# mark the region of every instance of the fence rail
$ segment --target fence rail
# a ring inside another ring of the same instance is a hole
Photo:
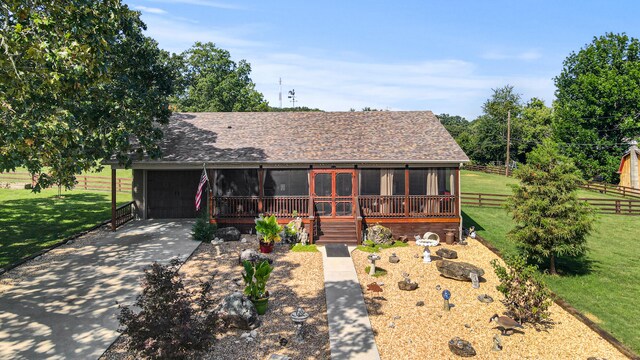
[[[77,182],[73,189],[84,190],[111,191],[111,179],[107,177],[91,175],[81,175],[76,177]],[[6,172],[4,173],[0,173],[0,182],[19,183],[31,183],[35,180],[29,172]],[[132,192],[132,179],[130,178],[121,177],[116,179],[116,192]]]
[[[640,199],[640,189],[601,182],[589,181],[580,187],[587,190],[598,192],[605,194],[613,194],[624,197],[628,197]],[[476,171],[501,175],[506,175],[506,170],[504,166],[495,166],[473,165],[464,165],[464,170]],[[509,174],[511,176],[511,170]]]
[[[117,228],[131,220],[135,219],[135,214],[136,206],[134,201],[132,201],[127,203],[116,208],[115,215],[115,227]]]
[[[596,209],[599,213],[604,214],[635,215],[640,215],[640,200],[610,199],[581,198],[579,199],[585,201]],[[471,193],[462,193],[461,198],[462,205],[486,207],[500,207],[504,205],[509,195],[497,194]]]

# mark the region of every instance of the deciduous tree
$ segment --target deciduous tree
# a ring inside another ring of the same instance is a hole
[[[555,79],[557,100],[555,106],[554,132],[559,141],[566,144],[563,151],[574,159],[577,166],[590,178],[600,174],[610,181],[616,181],[618,177],[616,171],[622,154],[627,147],[625,141],[637,137],[640,132],[640,41],[625,34],[608,33],[596,38],[579,51],[571,53],[565,60],[562,72]]]
[[[255,85],[250,77],[251,67],[247,61],[241,60],[237,63],[232,60],[229,52],[219,48],[210,42],[206,43],[196,42],[192,47],[181,54],[183,59],[182,80],[185,89],[176,99],[175,104],[179,111],[203,112],[260,111],[268,111],[269,107],[262,94],[255,89]]]
[[[167,100],[173,89],[172,73],[156,43],[142,34],[145,26],[139,18],[139,13],[130,10],[118,0],[93,1],[87,0],[68,1],[10,0],[0,4],[0,79],[0,172],[24,166],[32,173],[40,175],[36,191],[57,181],[68,188],[74,184],[74,174],[94,168],[102,160],[114,154],[122,164],[129,162],[131,154],[157,156],[161,153],[156,142],[163,136],[154,124],[167,122],[170,115]]]

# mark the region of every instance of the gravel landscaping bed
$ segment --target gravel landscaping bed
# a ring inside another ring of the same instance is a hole
[[[268,312],[260,318],[262,325],[256,329],[258,337],[250,342],[240,336],[248,331],[232,329],[218,335],[215,345],[205,354],[197,357],[201,359],[267,359],[273,354],[287,355],[294,359],[330,359],[322,260],[321,252],[290,252],[287,245],[277,246],[273,253],[268,255],[273,259],[274,270],[267,284],[270,295]],[[250,248],[257,249],[258,243],[254,236],[243,235],[249,242],[227,242],[217,245],[203,243],[181,267],[180,272],[187,286],[197,286],[199,282],[209,280],[214,273],[213,293],[220,301],[225,296],[235,291],[242,291],[244,287],[241,276],[242,267],[239,263],[239,254],[242,249]],[[297,344],[294,340],[295,331],[290,315],[299,305],[310,315],[305,325],[305,343]],[[126,354],[123,347],[125,339],[121,337],[102,358],[107,359],[134,359],[136,357]],[[286,338],[286,345],[282,346],[279,341]]]
[[[382,359],[393,359],[458,358],[449,350],[448,341],[455,337],[459,337],[470,342],[477,352],[476,358],[497,359],[538,359],[545,358],[568,359],[585,359],[591,357],[614,359],[626,359],[623,355],[609,343],[559,306],[553,304],[550,309],[553,325],[549,328],[539,331],[528,325],[520,332],[501,337],[503,350],[498,352],[492,351],[494,335],[501,334],[494,323],[489,323],[490,317],[496,313],[502,315],[505,309],[501,303],[502,295],[495,289],[499,282],[490,264],[497,256],[477,241],[471,239],[468,246],[455,246],[441,245],[432,249],[432,259],[436,260],[435,251],[440,248],[447,248],[457,251],[458,257],[455,261],[462,261],[481,267],[485,272],[479,289],[472,288],[471,282],[458,281],[440,276],[435,263],[425,264],[413,255],[422,253],[423,248],[411,243],[410,247],[382,250],[376,265],[388,271],[386,276],[374,278],[365,273],[365,267],[369,265],[367,258],[368,253],[356,250],[352,254],[369,313],[369,317],[374,331],[376,343]],[[408,273],[411,280],[420,284],[416,291],[400,291],[397,283],[403,280],[402,272]],[[450,290],[452,308],[448,312],[443,309],[443,299],[441,294],[444,289]],[[381,293],[367,291],[367,285],[373,282],[384,283]],[[489,294],[495,301],[488,304],[482,303],[476,298],[482,294]],[[395,252],[401,261],[394,264],[389,262],[389,256]],[[425,306],[416,306],[417,301],[423,301]]]

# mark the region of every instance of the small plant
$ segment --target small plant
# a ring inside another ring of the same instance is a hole
[[[145,276],[142,282],[143,292],[137,297],[134,307],[141,310],[137,313],[127,306],[120,306],[120,313],[118,317],[120,324],[119,331],[128,337],[127,347],[129,351],[151,359],[184,359],[193,357],[198,351],[206,350],[213,343],[216,329],[217,316],[212,309],[214,302],[210,296],[211,284],[207,282],[202,283],[199,291],[186,291],[178,273],[180,261],[174,258],[169,265],[162,265],[155,263],[145,270]]]
[[[261,216],[255,220],[256,226],[255,225],[256,232],[262,236],[261,242],[267,244],[271,244],[275,242],[279,242],[281,239],[280,233],[282,232],[283,228],[277,222],[277,218],[273,215],[267,217]]]
[[[211,224],[209,220],[208,215],[206,211],[202,211],[196,220],[196,221],[192,227],[192,238],[197,241],[210,242],[213,238],[215,234],[217,227],[215,224]]]
[[[266,260],[254,265],[253,263],[245,260],[243,263],[244,271],[242,275],[245,285],[244,294],[253,302],[256,307],[257,313],[261,315],[266,312],[269,294],[266,288],[266,284],[274,268]]]
[[[495,258],[491,263],[497,276],[500,281],[500,285],[496,289],[504,295],[505,299],[501,301],[506,307],[509,315],[521,323],[529,322],[527,323],[537,324],[542,322],[549,317],[548,307],[551,305],[550,292],[542,280],[540,275],[535,266],[527,265],[524,257],[516,257],[509,260],[505,269]]]
[[[299,243],[292,245],[290,250],[293,252],[318,252],[317,246],[314,244],[310,244],[306,245]]]
[[[408,244],[401,241],[396,241],[390,244],[376,244],[370,240],[365,240],[362,245],[357,246],[358,250],[370,253],[374,253],[378,252],[382,249],[394,248],[405,247],[409,246]]]
[[[387,275],[387,271],[384,269],[376,266],[374,275],[372,276],[375,277],[379,277]],[[365,268],[365,272],[368,273],[369,273],[370,269],[370,266],[366,266]]]

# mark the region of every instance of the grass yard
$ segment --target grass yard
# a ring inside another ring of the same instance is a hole
[[[510,177],[509,178],[501,175],[478,172],[475,171],[461,170],[461,184],[463,193],[477,193],[500,194],[513,194],[509,184],[513,184],[517,183],[517,179]],[[578,192],[578,197],[583,198],[612,199],[620,199],[623,198],[615,195],[603,194],[598,192],[580,189]]]
[[[619,215],[599,215],[593,232],[588,239],[589,253],[582,259],[558,258],[558,268],[562,276],[546,276],[546,280],[552,290],[620,340],[637,353],[640,353],[640,327],[637,322],[640,317],[640,308],[637,303],[640,292],[640,264],[638,260],[638,243],[633,231],[640,226],[640,217]],[[464,227],[475,225],[479,235],[497,247],[504,255],[517,254],[517,247],[506,238],[506,233],[513,225],[511,218],[505,209],[497,208],[463,206]],[[474,192],[497,193],[504,183],[515,181],[496,175],[463,171],[462,192]]]
[[[0,189],[0,268],[7,265],[44,248],[59,240],[89,228],[111,217],[111,203],[110,192],[86,191],[75,190],[62,192],[62,198],[57,198],[57,189],[48,189],[38,193],[34,193],[29,190]],[[122,204],[131,200],[131,195],[127,193],[117,193],[118,204]]]

